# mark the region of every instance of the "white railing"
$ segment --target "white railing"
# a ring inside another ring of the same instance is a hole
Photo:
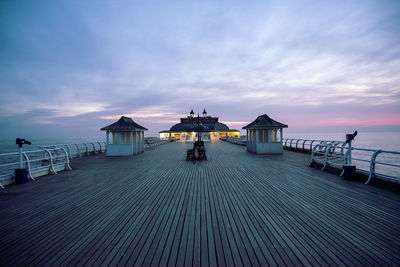
[[[283,148],[289,150],[297,151],[307,153],[311,153],[314,147],[322,143],[333,142],[339,142],[337,141],[333,141],[306,139],[305,139],[284,138],[283,139]]]
[[[106,146],[105,142],[93,142],[89,143],[60,144],[40,146],[40,150],[22,151],[23,161],[22,159],[23,168],[27,168],[28,178],[34,181],[36,177],[51,174],[55,174],[59,171],[66,170],[71,170],[70,159],[94,154],[103,153],[106,151]],[[14,173],[14,169],[19,168],[20,161],[19,156],[19,152],[12,152],[10,153],[6,153],[0,154],[0,188],[6,188],[3,186],[13,183]]]
[[[230,143],[238,145],[245,146],[247,145],[247,140],[244,138],[232,137],[228,136],[224,136],[220,138],[220,140],[229,142]]]
[[[79,143],[67,144],[58,144],[41,146],[39,147],[43,149],[50,148],[61,148],[61,147],[66,149],[70,158],[70,159],[94,154],[103,153],[106,151],[106,142],[102,142],[98,141],[100,142]]]
[[[163,144],[171,142],[171,139],[167,138],[163,138],[163,139],[156,137],[145,137],[144,143],[145,149],[149,148]]]
[[[366,174],[368,177],[365,184],[369,184],[374,177],[375,177],[400,183],[400,152],[394,151],[359,148],[352,147],[351,159],[356,166],[358,172]],[[347,160],[348,158],[349,148],[341,142],[324,142],[317,145],[312,149],[310,167],[315,161],[323,166],[321,170],[325,170],[329,166],[335,167],[341,169],[343,165],[348,164]],[[341,177],[343,174],[342,170]]]

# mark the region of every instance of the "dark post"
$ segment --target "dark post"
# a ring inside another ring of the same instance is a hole
[[[27,169],[25,168],[23,168],[23,160],[22,156],[23,144],[31,145],[31,142],[24,139],[17,138],[16,141],[16,143],[19,147],[19,168],[15,169],[15,176],[14,174],[15,179],[15,183],[20,184],[26,183],[27,181]]]
[[[356,131],[352,134],[346,134],[346,139],[345,143],[348,144],[348,157],[346,161],[346,165],[343,165],[343,175],[344,179],[350,180],[354,178],[356,175],[356,166],[353,166],[352,163],[352,140],[354,139],[358,132]]]

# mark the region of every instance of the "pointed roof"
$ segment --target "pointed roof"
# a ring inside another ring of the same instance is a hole
[[[204,107],[203,114],[207,114],[206,110],[205,109]]]
[[[272,119],[267,115],[265,114],[258,116],[256,120],[246,126],[242,127],[242,129],[253,129],[272,128],[286,128],[289,126],[285,124],[283,124]]]
[[[141,131],[148,130],[148,129],[134,122],[131,118],[123,116],[121,116],[121,118],[116,122],[100,129],[103,131]]]

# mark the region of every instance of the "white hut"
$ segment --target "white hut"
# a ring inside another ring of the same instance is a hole
[[[283,128],[287,128],[289,126],[271,119],[268,115],[264,114],[265,115],[258,116],[256,120],[242,128],[247,130],[247,151],[257,154],[278,154],[283,153],[282,136]]]
[[[130,118],[122,116],[118,121],[108,126],[101,128],[102,131],[106,131],[107,156],[129,156],[137,154],[144,152],[144,130],[149,130],[141,126],[136,123]],[[112,138],[111,140],[109,136],[111,132]]]

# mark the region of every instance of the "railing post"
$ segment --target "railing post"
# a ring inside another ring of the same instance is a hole
[[[28,169],[28,173],[31,180],[35,180],[32,175],[31,172],[31,170],[29,158],[25,152],[23,152],[23,154],[26,160]]]
[[[63,150],[66,156],[66,169],[72,170],[72,169],[69,162],[69,157],[67,151],[63,148],[59,148]]]
[[[298,144],[301,139],[298,139],[296,143],[296,146],[295,151],[299,150],[298,149]]]
[[[102,153],[102,149],[101,142],[97,142],[99,145],[99,152],[97,153]]]
[[[292,148],[292,143],[294,140],[295,139],[291,139],[289,146],[289,150],[293,149]]]
[[[316,140],[311,140],[310,147],[310,154],[313,150],[313,147],[312,146],[315,141]]]
[[[329,152],[332,146],[331,144],[328,148],[328,145],[326,145],[327,147],[325,151],[325,156],[324,165],[321,170],[322,172],[328,165]]]
[[[94,143],[95,142],[91,142],[91,143],[93,147],[93,154],[96,154],[96,149]]]
[[[376,158],[379,153],[381,153],[381,150],[376,150],[372,155],[370,161],[370,171],[369,176],[366,182],[364,183],[367,184],[368,184],[372,178],[375,174],[376,162]]]
[[[85,145],[86,151],[86,156],[90,155],[89,154],[89,152],[88,147],[86,143],[82,143]]]
[[[51,172],[52,170],[53,174],[57,174],[57,173],[54,168],[54,165],[53,158],[50,151],[47,149],[44,150],[49,154],[51,166]]]
[[[308,165],[310,168],[314,160],[315,150],[315,148],[311,150],[311,159],[309,164]]]
[[[77,150],[77,157],[80,157],[80,153],[79,146],[78,144],[73,144],[76,146]]]
[[[305,143],[309,140],[305,139],[303,142],[302,147],[302,152],[306,151],[305,150]]]
[[[67,147],[69,157],[72,159],[71,151],[69,145],[69,144],[64,145]]]

